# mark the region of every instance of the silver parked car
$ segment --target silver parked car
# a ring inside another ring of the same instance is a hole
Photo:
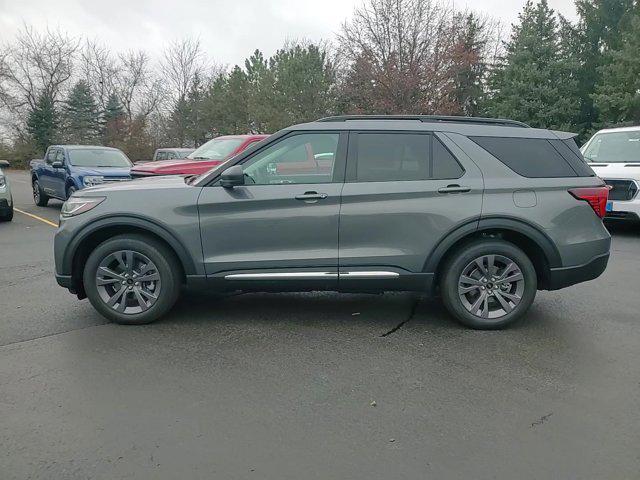
[[[13,199],[9,182],[2,169],[10,166],[9,162],[5,160],[0,160],[0,221],[12,221],[14,212],[13,205]]]
[[[603,225],[608,189],[583,160],[571,134],[531,128],[516,121],[457,117],[409,116],[340,116],[286,128],[199,177],[174,176],[143,179],[82,190],[64,204],[55,243],[56,281],[81,298],[87,296],[95,308],[110,320],[127,324],[150,323],[172,308],[183,284],[219,291],[279,291],[330,290],[346,292],[414,291],[440,296],[452,316],[471,328],[501,328],[525,314],[539,289],[554,290],[598,277],[607,267],[611,237]]]

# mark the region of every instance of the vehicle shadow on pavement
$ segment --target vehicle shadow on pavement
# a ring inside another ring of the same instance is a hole
[[[431,332],[462,332],[470,330],[454,321],[438,298],[428,298],[415,293],[353,294],[342,294],[331,292],[285,293],[237,293],[219,295],[198,291],[186,291],[168,317],[159,321],[166,324],[174,323],[182,325],[201,325],[209,323],[254,326],[258,325],[276,328],[309,328],[333,330],[337,328],[364,330],[370,335],[385,337],[397,335],[408,329],[427,329]],[[511,326],[509,330],[527,329],[527,316]],[[548,330],[549,325],[539,326]]]
[[[607,229],[613,237],[640,238],[640,222],[633,222],[609,221],[605,221],[605,225]]]

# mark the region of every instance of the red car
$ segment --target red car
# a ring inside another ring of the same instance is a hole
[[[250,146],[268,137],[269,135],[258,134],[256,135],[233,135],[217,137],[207,142],[191,153],[183,159],[177,159],[151,162],[135,165],[130,171],[133,178],[140,177],[166,175],[197,175],[202,174],[215,167],[246,149]]]

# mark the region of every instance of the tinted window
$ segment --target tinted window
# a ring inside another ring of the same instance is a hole
[[[359,133],[355,135],[356,163],[355,180],[365,182],[415,180],[422,180],[429,178],[429,167],[430,135],[393,133],[388,134],[376,133]]]
[[[459,178],[463,175],[464,171],[453,155],[451,153],[435,136],[433,139],[433,171],[431,177],[434,179],[455,179]]]
[[[550,140],[550,142],[560,154],[569,164],[578,175],[579,176],[596,176],[592,169],[588,165],[584,159],[574,140],[572,139],[568,139],[566,140]]]
[[[55,159],[58,150],[56,149],[49,149],[46,156],[46,162],[48,163],[52,163]]]
[[[338,146],[339,134],[335,133],[313,133],[289,136],[250,157],[243,165],[244,172],[247,177],[247,184],[257,184],[261,185],[276,184],[332,183],[335,158]]]
[[[514,171],[520,175],[533,178],[556,177],[573,177],[577,174],[552,145],[548,140],[544,139],[512,138],[500,137],[468,137]]]

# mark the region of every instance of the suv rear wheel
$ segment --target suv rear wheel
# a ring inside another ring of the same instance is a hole
[[[488,239],[476,241],[466,245],[453,255],[445,265],[441,285],[441,291],[444,304],[449,311],[460,323],[475,329],[496,329],[504,327],[520,318],[529,308],[535,297],[537,289],[537,278],[535,269],[531,261],[523,251],[511,243],[501,240]]]
[[[141,235],[118,235],[100,244],[90,255],[85,265],[83,276],[84,287],[91,304],[106,318],[120,324],[143,324],[153,322],[169,311],[175,303],[180,292],[181,276],[181,267],[172,252],[162,244],[152,238]]]

